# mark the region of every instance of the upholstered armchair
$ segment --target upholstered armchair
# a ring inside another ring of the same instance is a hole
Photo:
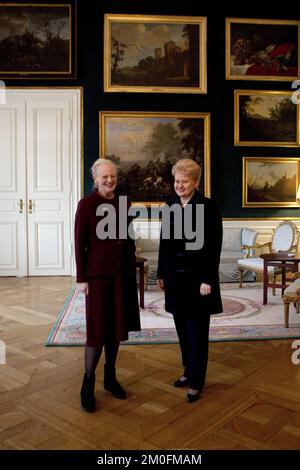
[[[223,240],[219,270],[219,274],[220,282],[237,282],[239,279],[239,272],[237,268],[237,260],[246,255],[247,251],[246,246],[255,245],[258,232],[249,228],[237,228],[227,227],[223,229]],[[252,272],[245,270],[243,274],[243,281],[254,281],[254,276]],[[250,255],[254,256],[254,250],[248,250]]]
[[[249,270],[255,273],[263,273],[263,259],[259,257],[254,257],[263,253],[273,253],[295,251],[297,247],[299,233],[295,224],[289,221],[285,221],[280,223],[273,232],[271,241],[260,245],[256,244],[251,246],[245,244],[243,247],[245,251],[245,257],[238,260],[239,280],[239,287],[242,288],[242,278],[244,270]],[[281,273],[281,268],[274,266],[268,266],[268,274],[273,276],[273,283],[276,284],[276,275]],[[273,295],[275,295],[275,290],[273,287]],[[252,256],[254,252],[255,256]]]
[[[284,309],[285,323],[285,327],[288,328],[289,326],[289,306],[291,302],[293,303],[296,309],[297,314],[299,314],[300,308],[300,272],[295,272],[293,275],[293,281],[285,290],[283,296]]]

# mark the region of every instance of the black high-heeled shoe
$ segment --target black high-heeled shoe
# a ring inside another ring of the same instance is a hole
[[[196,401],[200,398],[201,392],[203,390],[198,390],[197,393],[193,394],[189,393],[187,395],[187,401],[190,403],[192,403]]]
[[[96,411],[96,402],[94,394],[95,384],[95,375],[91,377],[89,377],[85,374],[84,376],[80,394],[81,394],[81,408],[85,411],[90,413]]]
[[[174,387],[179,388],[180,388],[184,387],[188,385],[188,378],[186,377],[185,376],[184,380],[180,380],[182,379],[180,378],[173,383]]]

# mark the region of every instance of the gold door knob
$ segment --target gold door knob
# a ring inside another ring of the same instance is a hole
[[[18,203],[19,207],[19,213],[21,213],[22,215],[24,206],[23,199],[20,199],[20,202]]]
[[[34,205],[31,199],[29,199],[29,205],[28,209],[30,214],[32,214],[33,205]]]

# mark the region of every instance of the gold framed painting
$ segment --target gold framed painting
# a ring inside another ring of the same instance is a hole
[[[104,92],[190,93],[207,93],[206,25],[206,17],[169,16],[118,14],[105,14],[104,19]]]
[[[299,105],[295,105],[291,100],[293,92],[285,91],[242,90],[235,90],[234,95],[234,146],[261,146],[284,147],[300,147],[300,126]]]
[[[210,113],[150,112],[103,111],[99,113],[99,145],[101,157],[110,159],[115,162],[118,168],[118,183],[120,191],[130,196],[134,204],[142,204],[147,206],[163,203],[174,194],[173,185],[173,177],[171,171],[173,165],[179,158],[190,158],[198,162],[202,169],[201,179],[199,189],[206,196],[210,196]]]
[[[300,157],[296,158],[266,157],[243,157],[243,207],[268,207],[272,208],[279,207],[299,207],[297,200],[297,192],[300,180]]]
[[[289,81],[294,80],[300,77],[300,21],[292,20],[274,20],[268,19],[226,18],[226,79],[231,80],[266,80]]]
[[[45,3],[0,3],[0,24],[6,25],[2,29],[0,43],[0,78],[30,79],[49,79],[76,78],[76,0],[71,0],[66,3],[53,4]]]

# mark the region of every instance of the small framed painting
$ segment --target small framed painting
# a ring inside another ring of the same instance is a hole
[[[234,99],[234,144],[237,146],[261,146],[284,147],[300,147],[300,132],[299,105],[293,104],[291,98],[293,92],[285,91],[235,90]]]
[[[231,80],[266,80],[289,81],[294,80],[300,77],[300,21],[292,20],[279,20],[226,18],[226,79]]]
[[[297,192],[299,185],[300,177],[300,158],[258,157],[243,157],[243,207],[299,207],[297,200]]]
[[[0,49],[0,78],[19,78],[23,79],[42,78],[52,79],[71,78],[76,78],[76,2],[72,1],[71,3],[49,4],[27,3],[0,3],[0,22],[1,26]]]

